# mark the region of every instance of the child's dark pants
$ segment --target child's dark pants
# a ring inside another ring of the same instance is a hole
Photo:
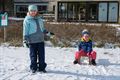
[[[30,46],[30,58],[31,62],[30,67],[31,70],[37,70],[37,68],[42,71],[43,69],[44,71],[47,65],[45,62],[45,51],[44,42],[40,42],[42,43],[31,43]],[[37,59],[38,61],[39,66],[37,66]]]

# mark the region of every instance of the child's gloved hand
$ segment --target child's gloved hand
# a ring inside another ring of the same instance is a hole
[[[50,36],[51,40],[52,39],[56,37],[53,35]]]
[[[56,35],[52,32],[50,32],[50,35]]]
[[[54,38],[55,34],[52,32],[48,32],[47,35],[48,36],[51,38]]]
[[[55,38],[55,34],[51,32],[50,33],[50,38],[53,39]]]
[[[29,48],[29,43],[25,40],[24,42],[23,40],[23,45],[24,47]]]

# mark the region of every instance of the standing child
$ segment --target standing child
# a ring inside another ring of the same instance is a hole
[[[82,32],[82,38],[81,38],[78,48],[79,46],[79,52],[78,50],[75,54],[75,59],[73,63],[75,64],[79,63],[79,61],[81,57],[81,56],[85,56],[89,57],[90,60],[88,61],[90,61],[89,64],[96,65],[96,60],[95,62],[96,58],[96,53],[97,52],[93,51],[92,46],[92,41],[89,35],[89,33],[87,29],[84,29]]]
[[[49,32],[44,28],[44,24],[43,20],[38,14],[38,9],[36,5],[29,5],[28,9],[28,13],[24,20],[23,25],[23,39],[24,45],[29,46],[30,54],[30,59],[31,61],[30,68],[32,72],[33,73],[34,73],[38,70],[43,72],[47,72],[46,71],[45,69],[47,65],[45,61],[45,50],[44,39],[44,35],[47,34],[50,36],[54,35],[53,33]],[[37,59],[38,61],[38,66],[37,63]]]

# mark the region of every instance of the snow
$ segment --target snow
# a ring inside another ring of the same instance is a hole
[[[51,47],[45,47],[46,53],[46,63],[48,64],[46,68],[47,72],[48,73],[42,73],[38,72],[34,74],[31,74],[29,67],[30,62],[29,55],[29,50],[28,48],[20,47],[16,47],[0,46],[0,80],[120,80],[120,48],[113,48],[109,49],[101,48],[94,48],[95,51],[97,51],[97,58],[96,63],[97,61],[97,66],[87,65],[75,65],[72,63],[74,59],[74,54],[77,50],[77,48],[69,48]]]

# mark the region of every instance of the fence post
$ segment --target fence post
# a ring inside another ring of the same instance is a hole
[[[7,34],[6,27],[4,27],[4,42],[8,41],[7,40]]]

